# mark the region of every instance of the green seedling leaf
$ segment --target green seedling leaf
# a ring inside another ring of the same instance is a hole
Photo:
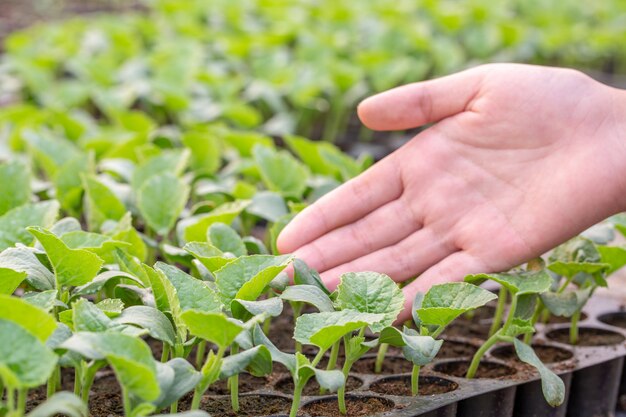
[[[113,369],[120,384],[132,394],[145,401],[154,401],[159,397],[160,393],[155,362],[150,349],[144,341],[136,337],[114,332],[93,333],[85,332],[79,332],[61,344],[60,348],[75,352],[90,360],[107,360]]]
[[[309,344],[317,346],[323,350],[327,350],[343,336],[354,331],[373,324],[378,323],[387,317],[383,314],[378,314],[366,313],[350,310],[343,310],[335,312],[326,312],[306,314],[298,317],[295,328],[294,335],[295,340],[303,344]]]
[[[587,274],[592,275],[606,272],[610,269],[610,265],[603,263],[592,263],[584,262],[580,263],[574,262],[569,262],[567,263],[558,261],[548,265],[548,269],[549,269],[559,275],[571,278],[578,274]]]
[[[232,319],[229,319],[224,313],[207,312],[195,310],[186,310],[181,316],[191,334],[200,338],[211,342],[222,348],[230,346],[238,335],[244,330],[243,326]]]
[[[20,161],[12,161],[4,163],[0,163],[0,216],[4,215],[8,211],[29,202],[31,190],[30,183],[30,173],[27,165]]]
[[[158,310],[171,316],[179,340],[186,340],[187,334],[186,326],[181,317],[182,310],[176,289],[172,283],[162,271],[155,270],[143,264],[143,268],[150,282],[155,301],[155,306]]]
[[[102,227],[102,231],[114,240],[130,243],[131,247],[126,249],[128,253],[143,262],[147,255],[147,247],[140,235],[132,226],[132,217],[130,212],[128,212],[117,222],[108,221],[104,223]]]
[[[4,268],[0,267],[0,294],[4,294],[11,295],[28,275],[24,272],[18,272],[11,269]]]
[[[92,303],[85,299],[80,299],[72,305],[72,318],[73,330],[76,332],[104,332],[114,327],[114,324],[106,314]]]
[[[149,227],[156,231],[159,235],[164,236],[168,234],[184,208],[189,196],[190,188],[183,180],[168,172],[153,176],[145,181],[137,193],[137,205],[141,214],[146,221]]]
[[[183,249],[190,253],[208,269],[212,274],[227,264],[232,262],[237,258],[233,257],[229,257],[217,248],[208,243],[196,242],[192,242],[185,245]]]
[[[405,300],[402,290],[398,286],[391,278],[386,275],[373,272],[358,272],[356,273],[346,273],[341,276],[337,291],[336,303],[339,308],[353,310],[365,313],[384,314],[384,319],[370,326],[375,333],[379,332],[384,328],[393,324],[398,315],[403,308]]]
[[[40,292],[28,292],[23,295],[21,299],[32,305],[37,307],[46,312],[49,313],[51,312],[55,305],[59,305],[60,303],[57,299],[57,290],[47,290]]]
[[[251,301],[256,299],[261,295],[272,280],[293,260],[292,256],[251,255],[238,258],[234,261],[226,265],[215,273],[216,279],[216,284],[225,306],[228,308],[233,299],[247,300]]]
[[[140,286],[144,286],[144,282],[135,276],[127,272],[111,270],[113,271],[106,271],[99,274],[92,280],[86,284],[75,288],[72,294],[74,297],[88,295],[97,293],[109,283],[132,282],[137,284]]]
[[[123,310],[121,314],[112,321],[116,323],[136,326],[147,330],[149,335],[153,338],[169,344],[172,347],[175,343],[176,335],[173,326],[167,317],[161,312],[154,307],[142,306],[132,306]]]
[[[191,309],[195,309],[206,312],[217,312],[222,310],[222,305],[216,293],[203,282],[189,275],[177,268],[158,261],[155,266],[156,270],[164,274],[171,283],[175,289],[180,306],[183,311]]]
[[[84,200],[84,208],[89,230],[98,230],[106,220],[119,221],[125,215],[127,211],[125,206],[111,190],[94,176],[86,176],[82,178],[85,191]]]
[[[550,256],[550,261],[554,262],[571,263],[598,263],[601,261],[601,257],[596,246],[592,241],[581,236],[577,236],[554,249]]]
[[[290,214],[283,216],[271,225],[269,229],[269,236],[271,248],[273,254],[281,254],[277,247],[277,239],[281,232],[295,216],[294,212]]]
[[[511,324],[507,330],[502,336],[507,336],[515,338],[520,335],[531,333],[534,333],[535,331],[534,327],[531,321],[526,319],[514,318]]]
[[[36,256],[33,248],[25,247],[7,248],[0,253],[0,268],[9,269],[21,273],[25,273],[28,284],[38,290],[43,291],[55,288],[55,281],[54,274],[43,265],[41,263]]]
[[[63,209],[75,215],[80,212],[81,206],[81,200],[83,192],[83,186],[82,177],[86,175],[92,175],[95,171],[95,164],[93,154],[86,155],[80,154],[68,161],[60,167],[58,173],[54,179],[54,183],[56,191],[56,196],[60,203]]]
[[[254,215],[271,222],[276,222],[283,216],[289,213],[285,200],[280,194],[269,191],[262,191],[257,193],[252,197],[251,204],[246,208],[246,212]]]
[[[190,152],[187,148],[183,150],[169,150],[164,152],[149,159],[143,164],[134,170],[132,180],[132,187],[137,193],[153,176],[158,176],[164,173],[169,173],[176,177],[180,176],[186,167],[190,156]]]
[[[37,338],[43,344],[54,331],[57,325],[53,317],[47,314],[47,312],[21,299],[6,295],[0,295],[0,319],[11,321],[20,326]]]
[[[0,217],[0,251],[15,245],[17,243],[28,245],[34,240],[32,236],[26,229],[30,226],[50,227],[56,219],[59,211],[59,203],[53,200],[48,201],[23,205],[10,210]]]
[[[116,262],[118,265],[120,270],[131,275],[135,277],[141,281],[143,287],[150,287],[150,282],[147,274],[144,269],[144,265],[135,258],[131,256],[122,250],[116,249],[115,254]]]
[[[298,285],[310,285],[315,286],[322,290],[325,294],[330,295],[330,291],[326,287],[323,282],[318,272],[311,268],[302,260],[296,258],[293,263],[294,273],[293,277],[294,279],[294,283]]]
[[[190,153],[191,157],[190,164],[192,170],[198,175],[214,174],[219,169],[221,161],[220,140],[211,132],[193,131],[184,133],[181,139],[183,144],[192,151]]]
[[[252,338],[255,345],[264,345],[269,351],[273,361],[280,363],[286,367],[293,376],[297,372],[296,368],[297,364],[295,355],[282,352],[269,340],[259,325],[256,325],[252,330]]]
[[[65,286],[78,286],[83,285],[93,280],[96,276],[103,264],[102,259],[96,255],[86,250],[80,249],[71,249],[60,239],[50,232],[38,227],[29,227],[27,230],[37,238],[46,251],[47,256],[54,270],[56,282],[56,288],[59,289]]]
[[[32,332],[19,325],[17,321],[8,320],[2,317],[0,321],[0,337],[3,341],[0,345],[0,377],[6,386],[10,386],[18,388],[33,388],[45,383],[52,373],[57,362],[57,356],[43,344],[42,338],[37,338]],[[2,308],[4,308],[4,299],[2,299]]]
[[[565,399],[565,386],[562,380],[542,363],[535,353],[532,348],[518,339],[514,339],[513,342],[518,356],[520,360],[536,368],[541,377],[542,389],[545,398],[550,405],[554,407],[561,405]]]
[[[514,295],[533,294],[538,294],[549,290],[553,282],[551,276],[544,270],[539,271],[526,271],[511,273],[487,274],[483,274],[469,275],[464,278],[466,282],[474,283],[478,285],[486,280],[492,280],[502,285]]]
[[[601,255],[602,263],[610,265],[605,274],[609,275],[620,269],[626,265],[626,247],[614,246],[598,246],[597,248]]]
[[[163,364],[164,363],[156,362],[157,370],[157,376],[161,393],[158,399],[153,402],[157,409],[161,409],[169,406],[176,401],[195,388],[195,386],[200,382],[201,376],[189,362],[181,358],[175,358]]]
[[[53,417],[59,415],[64,415],[70,417],[89,417],[89,412],[85,403],[73,393],[62,391],[63,392],[58,392],[44,402],[40,404],[27,414],[28,417]]]
[[[432,286],[421,300],[421,304],[416,310],[419,322],[426,325],[446,326],[462,314],[483,306],[493,300],[497,299],[496,295],[475,285],[467,283],[446,283]]]
[[[228,144],[236,149],[241,156],[246,157],[252,157],[253,148],[258,145],[269,147],[273,146],[273,138],[254,132],[227,131],[224,135],[224,139]]]
[[[437,340],[429,336],[423,336],[419,335],[413,330],[407,329],[403,332],[396,328],[392,327],[386,327],[381,333],[379,343],[386,343],[395,346],[402,347],[404,356],[416,366],[424,366],[432,362],[443,344],[443,340]]]
[[[262,315],[273,317],[279,316],[283,310],[283,304],[281,298],[270,298],[265,300],[253,301],[242,300],[234,299],[231,305],[233,316],[242,320],[247,320],[253,316]]]
[[[320,311],[318,312],[331,312],[335,311],[333,303],[327,294],[318,287],[316,286],[303,284],[301,285],[296,285],[287,287],[280,296],[281,299],[294,302],[305,302],[312,305]]]
[[[241,373],[246,370],[251,374],[258,377],[271,374],[272,370],[272,358],[270,352],[267,347],[260,345],[245,351],[227,357],[223,360],[220,371],[219,379],[225,379]]]
[[[224,253],[230,253],[237,257],[243,256],[247,255],[246,246],[236,231],[229,226],[223,223],[214,223],[209,228],[207,234],[208,242]]]
[[[85,249],[97,255],[108,264],[116,263],[115,253],[117,247],[121,250],[126,251],[130,249],[131,243],[114,240],[107,236],[90,232],[88,232],[82,231],[74,231],[66,233],[61,236],[61,240],[71,249]]]
[[[155,305],[154,299],[150,289],[143,288],[135,285],[119,284],[114,288],[114,297],[120,299],[127,306],[142,305],[151,306]]]
[[[190,253],[176,246],[171,245],[164,243],[160,243],[160,250],[162,255],[165,259],[167,263],[172,264],[178,264],[188,268],[192,266],[193,257]]]
[[[265,186],[271,191],[279,192],[284,195],[298,198],[302,196],[307,187],[306,182],[308,175],[307,169],[298,161],[286,151],[277,151],[272,148],[258,145],[254,147],[253,154]]]
[[[263,255],[270,253],[263,242],[255,237],[251,236],[247,236],[242,239],[246,247],[248,254],[253,255],[259,254]]]
[[[124,304],[121,299],[113,298],[108,298],[96,303],[96,307],[102,311],[110,318],[116,317],[120,315],[124,308]]]
[[[213,224],[220,222],[226,224],[231,224],[250,203],[248,200],[239,200],[237,201],[223,204],[212,211],[208,213],[190,217],[179,222],[177,228],[177,234],[179,237],[179,241],[188,242],[200,242],[205,241],[209,227]]]
[[[289,285],[290,281],[288,274],[283,271],[284,272],[280,272],[269,284],[269,287],[274,290],[280,292],[284,291]]]
[[[283,138],[292,151],[310,168],[313,173],[329,176],[334,176],[338,174],[339,170],[337,166],[329,162],[320,152],[322,148],[334,148],[334,146],[327,142],[315,142],[302,137],[288,135]]]
[[[592,294],[593,288],[589,286],[589,288],[573,291],[561,293],[547,292],[540,295],[542,302],[553,315],[566,317],[570,317],[576,312],[581,310]]]

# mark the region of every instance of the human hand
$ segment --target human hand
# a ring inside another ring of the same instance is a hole
[[[626,92],[608,87],[572,70],[512,64],[493,64],[479,67],[439,79],[403,86],[366,99],[358,108],[359,116],[365,125],[376,130],[401,130],[436,123],[416,136],[410,142],[363,173],[325,196],[299,214],[279,236],[278,247],[282,253],[292,252],[320,271],[325,284],[334,289],[343,272],[368,270],[386,273],[398,282],[419,276],[404,288],[407,308],[417,291],[426,291],[432,284],[462,279],[466,274],[507,270],[541,254],[607,217],[625,209],[626,198]],[[411,312],[406,308],[401,318],[408,318]]]

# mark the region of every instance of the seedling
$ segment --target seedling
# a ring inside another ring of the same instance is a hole
[[[470,379],[475,377],[481,360],[487,351],[498,342],[512,343],[520,360],[536,368],[541,377],[543,393],[548,403],[552,406],[558,406],[564,402],[565,389],[563,381],[542,363],[531,348],[517,339],[518,336],[534,332],[531,318],[539,295],[549,290],[552,284],[552,280],[549,274],[543,269],[538,271],[533,270],[496,274],[485,274],[469,275],[464,279],[468,282],[479,284],[487,280],[492,280],[498,283],[506,289],[510,295],[511,303],[504,323],[476,352],[469,366],[466,377]]]
[[[380,339],[381,343],[387,343],[396,346],[402,347],[404,356],[413,363],[413,368],[411,380],[411,390],[413,397],[419,394],[419,375],[421,367],[431,362],[438,352],[443,342],[442,340],[436,340],[449,324],[461,315],[483,306],[497,297],[493,293],[468,283],[449,283],[436,285],[430,288],[426,294],[420,293],[416,294],[412,309],[413,317],[417,330],[404,327],[403,332],[393,327],[387,327],[382,331]]]

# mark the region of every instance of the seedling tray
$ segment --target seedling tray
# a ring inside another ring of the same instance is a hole
[[[472,359],[470,356],[437,360],[424,368],[421,375],[425,378],[434,377],[450,381],[457,388],[448,393],[415,397],[381,394],[372,391],[371,387],[383,380],[409,377],[410,373],[380,374],[368,374],[356,372],[350,374],[363,382],[360,388],[350,391],[348,398],[377,398],[379,402],[388,406],[389,410],[370,415],[403,417],[424,416],[432,417],[543,416],[595,416],[614,416],[626,348],[626,329],[605,323],[608,317],[626,317],[623,304],[613,299],[596,296],[590,300],[584,311],[586,316],[579,324],[582,336],[589,328],[593,332],[610,332],[617,342],[606,346],[573,346],[555,341],[552,336],[554,332],[567,331],[569,323],[539,325],[532,345],[543,345],[556,347],[572,354],[571,358],[549,365],[553,370],[563,378],[567,388],[566,401],[562,406],[555,408],[549,407],[543,398],[539,376],[531,367],[515,360],[504,361],[492,355],[501,345],[494,347],[483,360],[487,362],[509,366],[515,370],[515,375],[493,379],[468,379],[448,375],[440,370],[455,361]],[[336,407],[336,397],[332,395],[303,397],[300,416],[311,416],[306,410],[316,402],[328,402]],[[474,337],[456,337],[445,339],[469,344],[478,347],[484,341]],[[244,395],[266,395],[279,396],[289,399],[289,395],[265,388]],[[389,360],[401,357],[392,353],[385,357]]]

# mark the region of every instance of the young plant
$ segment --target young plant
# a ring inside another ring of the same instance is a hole
[[[380,342],[402,347],[404,356],[413,363],[411,382],[412,395],[416,396],[419,392],[419,375],[421,367],[431,362],[438,352],[443,342],[442,340],[436,340],[446,327],[458,317],[485,305],[496,298],[494,294],[477,286],[467,283],[447,283],[432,286],[426,294],[417,293],[412,306],[413,317],[417,330],[406,328],[402,331],[394,327],[385,328],[381,333]]]
[[[493,280],[505,288],[510,295],[511,303],[504,323],[476,352],[469,366],[466,377],[470,379],[475,376],[481,360],[487,351],[497,343],[502,342],[513,344],[520,360],[536,368],[541,377],[542,389],[547,402],[552,406],[558,406],[564,402],[565,388],[563,381],[540,361],[530,346],[518,340],[518,336],[534,332],[534,328],[532,324],[532,317],[539,295],[549,290],[552,284],[552,277],[543,269],[538,271],[532,270],[509,273],[469,275],[464,279],[468,282],[479,284],[487,280]]]

